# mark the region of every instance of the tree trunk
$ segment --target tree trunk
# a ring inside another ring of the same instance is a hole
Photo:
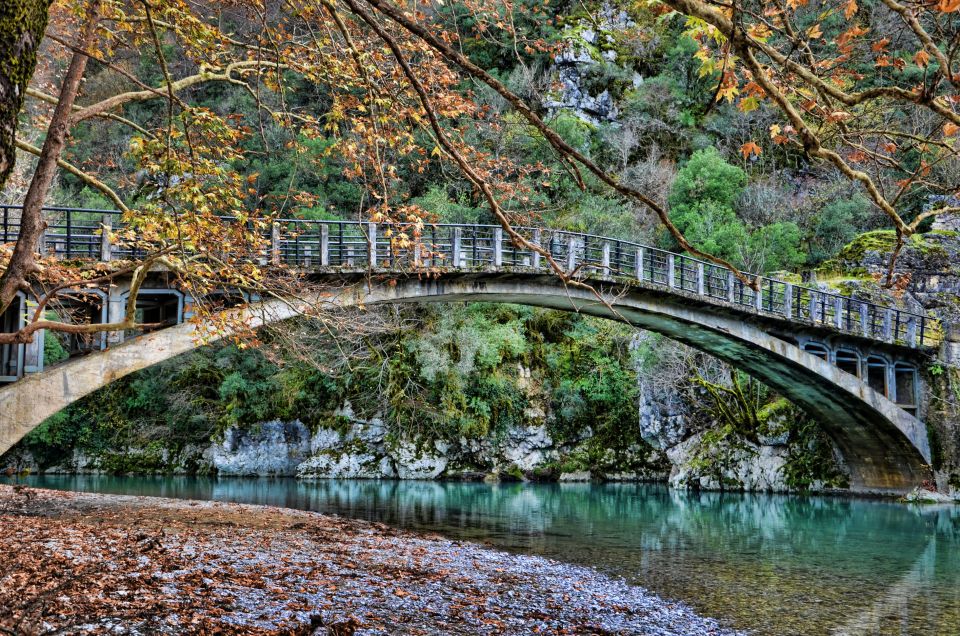
[[[15,160],[15,137],[18,121],[18,116],[23,104],[26,88],[36,66],[38,48],[47,24],[48,10],[52,0],[3,0],[0,4],[0,190],[4,186],[13,168]]]
[[[0,281],[0,313],[6,310],[20,290],[26,288],[29,277],[37,272],[36,253],[38,244],[46,225],[42,215],[42,206],[57,170],[57,162],[65,146],[70,129],[70,116],[89,58],[83,51],[89,50],[94,41],[100,14],[101,0],[93,0],[89,4],[77,51],[72,58],[63,82],[36,168],[23,204],[19,235],[12,257]]]

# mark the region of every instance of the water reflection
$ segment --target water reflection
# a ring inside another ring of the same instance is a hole
[[[854,499],[676,492],[657,485],[613,484],[605,485],[571,484],[540,485],[373,481],[333,481],[301,482],[293,480],[111,477],[107,476],[47,476],[30,478],[34,485],[65,489],[243,502],[291,507],[372,520],[400,527],[434,532],[598,567],[669,597],[683,599],[705,613],[717,616],[736,626],[771,634],[960,634],[960,511],[952,507],[908,507],[890,502]]]

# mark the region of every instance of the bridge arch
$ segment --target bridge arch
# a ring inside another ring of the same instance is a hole
[[[513,303],[570,311],[615,320],[658,333],[725,360],[771,386],[816,416],[842,453],[850,473],[852,491],[900,494],[930,478],[930,449],[925,425],[864,382],[824,359],[772,334],[760,317],[699,305],[683,297],[640,286],[624,287],[597,280],[593,284],[607,295],[608,303],[600,302],[590,290],[565,285],[554,275],[530,273],[476,272],[444,274],[435,278],[391,275],[390,284],[364,281],[362,273],[353,274],[351,284],[319,295],[316,301],[340,307],[373,305],[378,303],[476,301]],[[49,416],[116,379],[184,353],[200,345],[196,325],[183,323],[63,364],[0,389],[0,454],[10,447]],[[297,317],[305,309],[275,300],[244,309],[254,327]],[[344,273],[335,275],[342,282]]]

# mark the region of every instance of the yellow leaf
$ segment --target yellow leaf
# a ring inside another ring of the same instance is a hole
[[[848,0],[845,5],[844,11],[844,15],[846,19],[850,19],[856,14],[858,10],[858,6],[856,0]]]
[[[738,108],[741,112],[746,113],[751,112],[759,107],[759,100],[754,96],[749,96],[741,99],[738,104]]]
[[[806,34],[808,38],[813,39],[822,37],[823,33],[821,29],[819,24],[815,24],[807,30]]]
[[[717,93],[717,101],[721,101],[726,98],[728,102],[732,102],[735,96],[739,94],[739,90],[735,84],[731,84],[720,88]]]

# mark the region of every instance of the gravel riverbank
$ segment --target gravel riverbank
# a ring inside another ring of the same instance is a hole
[[[712,620],[698,616],[689,608],[586,568],[537,557],[509,554],[474,544],[396,530],[384,525],[273,507],[0,487],[0,629],[15,633],[214,634],[565,634],[733,635]]]

